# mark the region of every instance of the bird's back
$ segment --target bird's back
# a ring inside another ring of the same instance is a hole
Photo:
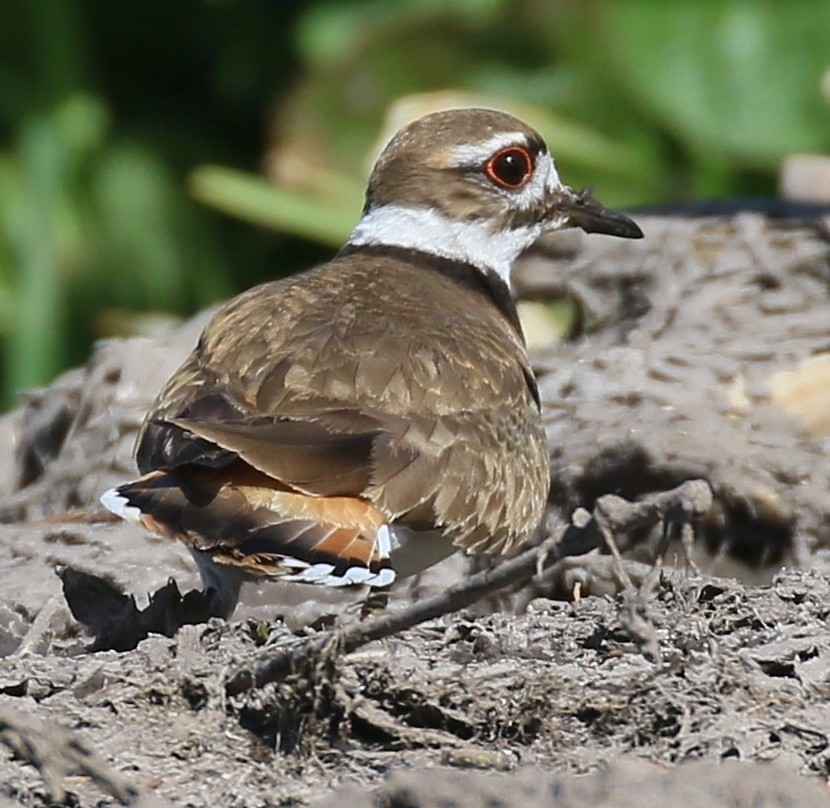
[[[170,422],[181,417],[229,423],[268,419],[296,419],[322,424],[339,436],[355,436],[342,463],[333,463],[333,453],[320,452],[321,469],[305,472],[304,491],[365,497],[398,522],[420,529],[442,528],[461,544],[503,549],[538,525],[547,492],[547,454],[533,379],[510,297],[498,299],[473,271],[429,256],[358,253],[347,254],[301,276],[256,287],[231,301],[213,317],[194,352],[160,396],[151,411],[136,452],[142,472],[190,463],[214,464],[232,454]]]

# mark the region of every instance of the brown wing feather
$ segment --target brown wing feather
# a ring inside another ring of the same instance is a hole
[[[292,488],[321,496],[342,496],[365,490],[370,481],[372,448],[377,438],[383,431],[378,428],[360,430],[360,425],[352,432],[334,433],[318,421],[263,420],[247,422],[200,421],[175,417],[169,423],[230,452],[256,469]]]

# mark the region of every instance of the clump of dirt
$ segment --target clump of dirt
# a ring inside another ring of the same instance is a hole
[[[672,487],[686,478],[705,478],[714,489],[716,506],[699,535],[697,562],[714,573],[740,575],[748,580],[766,581],[782,563],[825,568],[830,538],[830,465],[826,461],[830,431],[827,324],[830,320],[830,245],[827,208],[779,220],[753,212],[698,218],[640,217],[646,238],[640,243],[585,238],[571,248],[560,238],[541,243],[520,269],[519,282],[526,295],[562,295],[579,306],[582,328],[555,348],[538,350],[536,361],[552,453],[552,502],[566,513],[612,491],[629,499]],[[642,546],[639,558],[653,558],[653,548]]]
[[[395,771],[377,794],[371,796],[357,786],[347,789],[321,802],[319,808],[333,808],[345,804],[355,808],[374,808],[379,805],[395,808],[464,808],[471,806],[545,805],[566,807],[591,805],[601,808],[637,808],[641,806],[728,805],[738,808],[785,808],[794,804],[812,806],[826,805],[826,795],[819,786],[804,781],[779,766],[761,764],[736,767],[697,763],[664,772],[643,761],[626,759],[613,761],[600,773],[575,777],[565,774],[542,774],[531,768],[524,768],[509,776],[498,776],[448,770],[434,770],[427,779],[417,772]]]

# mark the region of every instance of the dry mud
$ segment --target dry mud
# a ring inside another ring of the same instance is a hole
[[[68,612],[56,571],[67,566],[105,578],[143,603],[172,576],[183,591],[197,585],[191,563],[181,549],[108,520],[95,503],[100,490],[133,474],[130,450],[140,419],[158,388],[195,341],[203,316],[160,339],[104,344],[85,368],[70,372],[0,421],[0,491],[0,776],[0,805],[139,805],[638,806],[666,805],[807,806],[828,804],[830,765],[830,585],[826,579],[830,529],[830,255],[825,218],[815,212],[792,219],[755,214],[690,219],[643,217],[647,238],[639,245],[599,239],[546,243],[523,263],[518,285],[525,298],[569,297],[584,313],[570,339],[535,352],[552,449],[551,529],[608,491],[633,499],[697,476],[710,481],[716,499],[710,515],[697,527],[694,557],[703,572],[650,568],[659,531],[618,537],[658,644],[659,659],[644,657],[624,615],[617,574],[602,553],[569,560],[516,594],[432,621],[349,654],[338,653],[335,631],[329,653],[276,684],[228,697],[223,683],[240,664],[327,630],[333,614],[343,623],[356,619],[355,597],[325,597],[303,585],[250,587],[233,622],[185,626],[172,637],[152,635],[130,651],[89,652],[90,638]],[[399,591],[390,608],[397,609],[464,576],[472,562],[457,557]]]

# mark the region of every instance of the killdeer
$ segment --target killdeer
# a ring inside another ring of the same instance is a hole
[[[483,108],[433,113],[403,128],[387,145],[371,172],[363,213],[347,244],[332,260],[298,276],[261,285],[233,298],[212,317],[192,353],[159,395],[139,434],[136,455],[141,477],[105,493],[101,501],[115,513],[158,534],[183,541],[195,555],[214,615],[231,615],[243,580],[267,578],[332,586],[361,585],[384,588],[461,548],[472,553],[507,553],[531,537],[542,520],[549,488],[549,457],[538,393],[510,289],[511,263],[544,232],[570,227],[628,238],[643,237],[635,222],[562,184],[541,135],[513,116]]]

